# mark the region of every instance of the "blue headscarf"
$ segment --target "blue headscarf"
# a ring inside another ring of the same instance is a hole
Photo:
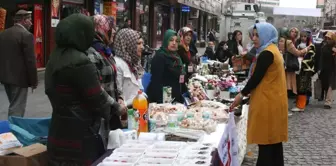
[[[267,47],[271,44],[276,44],[278,40],[278,33],[276,29],[273,25],[269,23],[264,22],[262,23],[258,23],[255,25],[258,33],[260,43],[260,47],[258,48],[257,49],[257,55]]]

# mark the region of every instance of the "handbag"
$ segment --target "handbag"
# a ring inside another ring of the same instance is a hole
[[[286,71],[290,72],[294,72],[299,70],[300,69],[300,65],[299,62],[298,57],[295,56],[287,51],[287,39],[285,42],[285,51],[284,58],[286,69]]]

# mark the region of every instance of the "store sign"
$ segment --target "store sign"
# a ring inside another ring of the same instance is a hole
[[[117,16],[117,3],[115,2],[106,2],[105,0],[103,7],[104,5],[103,10],[103,14],[105,15],[112,16],[116,22]]]
[[[59,13],[60,9],[59,11],[60,7],[60,0],[51,0],[51,18],[52,16],[51,21],[51,27],[56,27],[58,24],[60,20],[60,11]]]
[[[317,7],[315,8],[324,8],[325,4],[325,0],[317,0]]]
[[[37,68],[39,68],[44,67],[43,50],[43,43],[42,26],[43,26],[42,22],[43,20],[42,5],[36,4],[34,6],[34,10],[33,15],[34,13],[34,19],[33,23],[34,27],[35,50],[36,60],[36,64]]]
[[[221,1],[215,0],[217,1],[207,0],[178,0],[179,3],[195,8],[212,14],[219,15],[221,12]]]
[[[101,0],[95,0],[94,3],[94,14],[102,14],[101,11]]]

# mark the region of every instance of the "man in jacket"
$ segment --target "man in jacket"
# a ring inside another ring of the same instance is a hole
[[[31,12],[23,10],[19,10],[14,17],[15,25],[8,29],[4,31],[0,34],[0,82],[4,85],[8,99],[10,103],[9,107],[8,116],[17,116],[22,117],[24,116],[27,99],[28,87],[32,87],[32,90],[36,89],[38,83],[37,78],[37,72],[35,55],[34,50],[34,39],[33,34],[28,31],[32,27],[31,16]]]

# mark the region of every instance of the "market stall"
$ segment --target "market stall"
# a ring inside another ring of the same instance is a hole
[[[227,67],[229,65],[214,61],[210,61],[199,66],[198,71],[190,80],[188,84],[188,93],[184,94],[185,104],[171,103],[170,87],[163,87],[163,99],[166,103],[161,104],[153,103],[149,103],[148,110],[148,127],[150,132],[146,133],[139,133],[138,137],[134,136],[137,132],[136,130],[139,124],[135,125],[126,132],[126,135],[114,136],[127,141],[121,141],[110,147],[116,147],[111,153],[111,151],[96,163],[100,166],[111,165],[136,166],[147,165],[178,166],[209,165],[217,165],[222,158],[215,155],[219,148],[224,147],[222,140],[227,132],[229,118],[233,117],[233,121],[237,135],[238,148],[237,163],[242,164],[247,148],[246,134],[248,113],[248,105],[241,105],[233,111],[236,116],[230,116],[230,112],[229,107],[233,98],[246,84],[246,80],[239,80],[234,72]],[[132,123],[136,123],[136,118],[142,118],[131,115]],[[130,111],[133,115],[135,111]]]

